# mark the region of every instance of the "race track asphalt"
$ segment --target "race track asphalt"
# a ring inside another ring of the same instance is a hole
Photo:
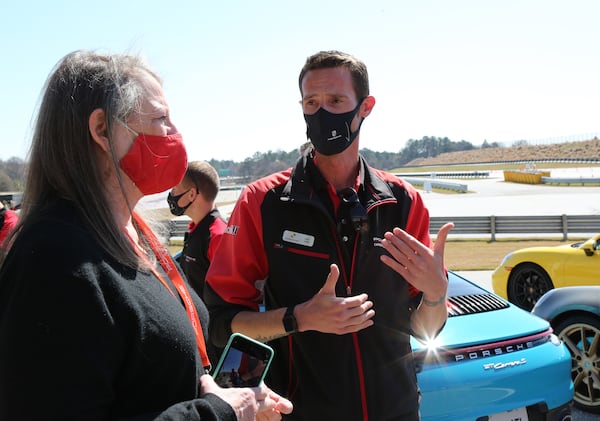
[[[465,216],[516,215],[600,215],[600,187],[575,185],[570,186],[540,184],[536,185],[505,182],[501,171],[492,171],[489,178],[480,179],[448,180],[467,185],[468,193],[452,193],[422,192],[422,197],[432,216],[439,217]],[[591,168],[551,170],[551,177],[595,177],[600,179],[600,166]]]

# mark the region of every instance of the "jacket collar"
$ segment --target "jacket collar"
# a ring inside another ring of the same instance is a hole
[[[312,201],[316,195],[315,192],[327,185],[327,181],[314,163],[312,156],[309,154],[300,158],[297,162],[288,181],[283,190],[280,197],[282,201]],[[360,184],[358,194],[361,201],[367,208],[381,201],[396,201],[395,197],[388,183],[379,176],[367,163],[363,157],[359,154],[359,170]]]
[[[220,214],[219,210],[215,207],[201,220],[196,225],[192,220],[188,225],[188,230],[190,234],[199,227],[206,227],[202,229],[208,229],[213,222],[218,218],[220,218]]]

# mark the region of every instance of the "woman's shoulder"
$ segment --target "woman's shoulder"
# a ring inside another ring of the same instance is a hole
[[[44,299],[54,299],[68,289],[72,293],[85,291],[88,297],[93,297],[96,293],[99,268],[108,264],[102,249],[74,212],[64,208],[52,206],[39,214],[35,214],[22,228],[11,245],[0,269],[0,287],[5,293],[15,294],[19,291],[26,291]],[[84,278],[89,282],[80,282]]]
[[[99,248],[91,233],[85,226],[78,212],[70,206],[60,202],[47,207],[41,212],[32,217],[23,227],[12,247],[17,250],[29,250],[30,254],[42,259],[46,257],[59,257],[66,254],[74,258],[88,254]]]

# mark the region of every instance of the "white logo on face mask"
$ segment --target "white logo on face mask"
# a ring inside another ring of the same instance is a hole
[[[332,130],[331,133],[331,137],[327,138],[328,141],[334,141],[338,139],[342,136],[337,133],[337,130]]]

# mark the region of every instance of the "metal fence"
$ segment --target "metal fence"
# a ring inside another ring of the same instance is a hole
[[[558,215],[536,216],[493,216],[430,217],[430,231],[432,235],[436,235],[442,225],[448,222],[452,222],[456,225],[449,235],[478,236],[489,234],[491,241],[495,241],[497,235],[506,234],[514,235],[527,234],[547,234],[562,235],[562,240],[567,240],[569,234],[578,234],[600,233],[600,215]],[[190,220],[182,219],[175,219],[170,221],[170,237],[182,237],[187,229]]]
[[[423,186],[424,191],[429,192],[434,188],[439,189],[451,190],[463,193],[465,193],[469,190],[467,184],[463,184],[444,181],[440,181],[435,179],[424,179],[406,178],[402,178],[409,183],[414,186]]]
[[[551,234],[562,235],[563,241],[568,239],[568,234],[581,233],[579,234],[600,233],[600,215],[566,215],[531,216],[473,216],[451,217],[431,217],[430,224],[430,232],[435,235],[442,225],[448,222],[453,222],[455,226],[450,235],[460,234],[468,236],[468,234],[479,235],[490,235],[491,241],[495,241],[498,234]]]

